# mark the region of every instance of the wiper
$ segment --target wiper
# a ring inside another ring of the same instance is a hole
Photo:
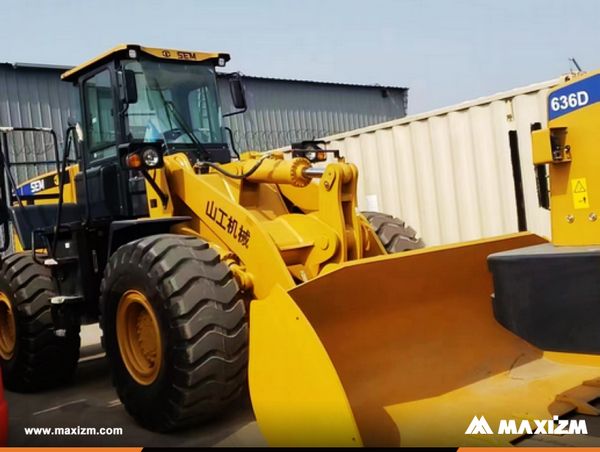
[[[190,139],[192,143],[196,145],[197,150],[204,156],[205,160],[211,160],[210,154],[189,128],[187,126],[181,115],[174,105],[171,101],[167,101],[159,85],[157,80],[154,78],[148,78],[153,82],[153,86],[157,89],[162,101],[166,108],[166,111],[170,121],[172,115],[179,124],[180,129],[183,130]]]
[[[163,100],[166,106],[171,109],[171,112],[179,124],[180,127],[186,134],[197,148],[204,156],[208,160],[210,160],[210,154],[203,145],[200,141],[191,130],[190,130],[178,111],[172,101],[167,101],[163,96]]]

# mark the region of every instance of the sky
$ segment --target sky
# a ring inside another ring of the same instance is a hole
[[[240,71],[247,75],[348,83],[389,85],[409,88],[408,114],[415,114],[554,78],[570,70],[569,57],[575,57],[583,70],[600,69],[600,0],[500,0],[128,0],[0,0],[2,7],[2,24],[0,28],[0,62],[17,62],[77,65],[119,44],[128,43],[187,50],[231,53],[232,59],[226,69]]]

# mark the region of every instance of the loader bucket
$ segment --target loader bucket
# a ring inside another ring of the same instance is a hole
[[[505,329],[494,318],[490,299],[493,287],[486,260],[491,253],[544,243],[544,239],[531,234],[515,234],[497,238],[371,258],[348,263],[336,270],[286,292],[278,286],[267,299],[252,301],[250,315],[250,356],[249,379],[251,399],[260,429],[270,446],[474,446],[509,445],[519,434],[497,434],[500,420],[516,420],[516,426],[527,418],[535,431],[535,420],[550,420],[575,409],[593,408],[585,403],[600,396],[600,380],[590,381],[600,376],[600,357],[543,352]],[[465,434],[474,417],[483,415],[493,431],[491,435]]]

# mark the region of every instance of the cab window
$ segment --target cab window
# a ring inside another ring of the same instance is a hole
[[[86,136],[92,161],[116,155],[115,113],[113,106],[111,83],[110,75],[108,70],[104,70],[93,77],[84,82],[83,87],[87,112],[86,124],[87,128],[86,132]]]

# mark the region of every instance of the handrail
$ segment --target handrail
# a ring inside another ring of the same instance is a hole
[[[57,173],[64,184],[64,174],[61,174],[60,159],[58,148],[58,139],[56,134],[53,129],[44,127],[0,127],[0,132],[1,136],[0,143],[0,196],[5,208],[8,209],[8,202],[13,203],[13,195],[21,208],[24,208],[23,198],[19,192],[17,184],[11,172],[11,166],[46,164],[56,163]],[[8,141],[8,133],[12,132],[43,132],[51,134],[54,147],[55,161],[11,162]],[[3,223],[4,241],[0,247],[0,252],[4,252],[9,248],[10,242],[10,236],[9,219]],[[29,218],[23,209],[23,217],[27,223],[30,229],[33,229]],[[59,210],[61,205],[62,192],[59,186]],[[32,237],[33,242],[31,247],[35,248],[35,238]],[[64,157],[66,167],[68,152]],[[56,215],[60,215],[59,211]]]

